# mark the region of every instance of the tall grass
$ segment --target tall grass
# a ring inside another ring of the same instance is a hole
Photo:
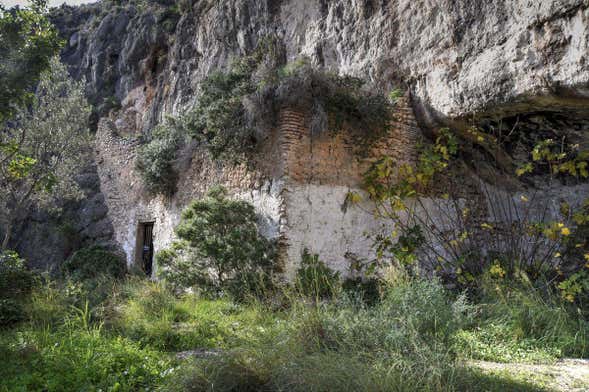
[[[495,284],[474,301],[445,289],[438,281],[402,276],[384,287],[380,300],[369,305],[355,294],[335,289],[323,299],[313,291],[310,298],[299,289],[287,290],[279,299],[246,303],[223,299],[205,299],[189,293],[177,296],[160,284],[132,278],[121,284],[106,283],[100,290],[111,292],[106,296],[87,295],[69,282],[49,282],[36,288],[27,305],[28,319],[13,329],[0,331],[0,354],[8,363],[0,368],[0,391],[25,390],[99,390],[226,391],[444,391],[477,390],[537,390],[531,384],[471,369],[466,362],[471,359],[536,362],[551,361],[564,355],[587,356],[588,322],[559,299],[532,290]],[[183,352],[189,359],[176,359],[176,352]],[[208,355],[198,355],[209,348]]]
[[[581,310],[563,301],[558,295],[548,292],[541,292],[529,285],[515,285],[511,283],[496,284],[486,285],[478,304],[479,313],[472,328],[461,331],[455,338],[455,343],[462,354],[467,357],[502,362],[551,362],[558,358],[568,356],[584,358],[589,357],[589,321],[583,317]]]

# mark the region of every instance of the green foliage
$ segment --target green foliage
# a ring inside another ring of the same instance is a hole
[[[10,251],[0,252],[0,298],[10,298],[14,299],[28,295],[32,289],[35,281],[34,274],[26,268],[24,260],[19,257],[17,253]]]
[[[13,299],[7,298],[0,298],[0,327],[10,326],[24,320],[25,316],[25,312],[22,303]]]
[[[318,254],[311,254],[308,249],[304,249],[301,259],[301,264],[297,272],[296,281],[295,285],[299,293],[307,297],[318,299],[328,298],[336,294],[340,286],[340,278],[339,273],[332,270],[320,259]]]
[[[347,278],[342,283],[342,291],[351,297],[356,298],[369,305],[374,305],[381,300],[381,289],[383,285],[380,279],[374,278]]]
[[[501,362],[549,362],[564,356],[586,357],[589,352],[589,324],[575,308],[551,294],[543,295],[530,286],[515,286],[495,280],[484,284],[485,290],[479,301],[479,315],[473,328],[460,332],[455,339],[456,348],[464,355],[471,358]]]
[[[178,151],[184,144],[184,138],[171,123],[166,126],[162,125],[155,128],[152,133],[151,140],[139,148],[137,158],[137,168],[141,174],[147,190],[153,193],[160,193],[166,195],[170,195],[175,193],[178,176],[178,172],[174,165]]]
[[[193,202],[183,211],[181,220],[175,231],[180,241],[175,242],[170,250],[161,251],[155,256],[160,270],[160,276],[167,282],[178,289],[195,288],[211,293],[226,291],[237,297],[241,297],[247,293],[254,293],[259,289],[264,289],[263,285],[271,283],[269,278],[273,268],[273,245],[258,232],[257,219],[253,206],[247,202],[228,198],[225,189],[217,187],[210,190],[205,198]]]
[[[354,138],[353,144],[361,147],[355,152],[366,153],[366,147],[382,136],[388,128],[392,106],[398,98],[397,93],[392,94],[389,100],[380,94],[372,93],[364,87],[364,81],[358,78],[327,73],[313,66],[304,58],[283,66],[284,48],[276,38],[269,36],[261,40],[253,52],[234,61],[228,71],[214,71],[204,79],[199,88],[198,100],[170,125],[169,134],[189,136],[207,148],[214,159],[220,159],[234,164],[243,163],[249,164],[263,141],[268,137],[267,130],[273,127],[282,108],[291,107],[304,110],[309,113],[311,129],[314,134],[328,130],[337,133],[345,130]],[[168,191],[177,178],[169,169],[177,158],[177,146],[168,143],[164,148],[158,138],[154,138],[144,149],[143,167],[152,167],[145,171],[149,175],[144,177],[148,186],[157,192]]]
[[[117,255],[99,246],[91,246],[77,251],[63,263],[61,267],[64,274],[69,277],[77,281],[86,281],[96,279],[102,276],[106,276],[110,278],[119,279],[125,276],[126,270],[126,265],[123,259]]]
[[[164,355],[148,348],[141,348],[138,344],[120,337],[108,337],[97,327],[86,331],[71,327],[50,333],[45,330],[26,330],[2,336],[0,343],[0,349],[7,363],[0,370],[3,390],[36,390],[53,391],[76,390],[100,390],[125,391],[146,390],[152,385],[159,383],[166,375],[165,371],[171,367],[170,360]]]
[[[548,173],[552,175],[566,175],[578,178],[587,179],[589,176],[588,166],[589,162],[589,151],[579,150],[579,145],[571,146],[557,143],[552,139],[546,139],[538,142],[533,148],[531,152],[532,161],[524,164],[516,170],[516,175],[521,176],[531,173],[535,170],[540,170],[544,167],[548,168]]]
[[[383,212],[389,214],[407,209],[403,199],[418,196],[425,196],[430,191],[433,179],[445,170],[458,151],[458,140],[448,128],[442,128],[434,143],[422,146],[416,165],[406,164],[397,165],[391,157],[383,157],[374,163],[365,174],[364,185],[371,198],[384,203],[381,207],[391,209]]]
[[[224,348],[240,343],[246,344],[251,343],[252,336],[261,328],[271,327],[275,322],[275,316],[254,305],[250,305],[246,308],[235,304],[226,299],[207,300],[188,294],[177,296],[159,284],[136,281],[127,286],[126,298],[114,320],[114,325],[123,335],[150,347],[154,347],[163,350],[183,350]]]
[[[25,106],[31,103],[33,99],[32,92],[36,86],[43,71],[49,67],[50,59],[57,54],[62,43],[59,38],[57,30],[52,26],[46,17],[46,1],[35,0],[30,7],[6,9],[0,5],[0,87],[0,127],[12,117],[17,107]]]
[[[575,208],[565,203],[561,205],[560,218],[537,212],[550,210],[549,201],[534,196],[502,190],[502,184],[480,181],[477,185],[481,199],[473,199],[472,195],[464,192],[450,179],[449,165],[460,166],[458,144],[464,145],[464,140],[459,141],[448,129],[442,129],[433,144],[422,146],[416,164],[398,164],[389,156],[375,162],[365,175],[365,188],[377,205],[376,216],[392,221],[395,228],[391,233],[376,234],[377,264],[396,263],[413,270],[418,259],[445,279],[458,287],[479,290],[478,278],[489,272],[499,274],[501,279],[514,280],[530,280],[537,286],[551,285],[551,290],[559,289],[566,300],[580,304],[586,303],[589,284],[585,258],[587,252],[587,209],[583,206]],[[561,173],[568,159],[584,159],[583,154],[577,151],[576,155],[556,152],[554,142],[549,140],[537,145],[532,152],[534,162],[547,161],[551,167],[550,174]],[[474,128],[468,131],[469,137],[483,143],[496,140]],[[481,206],[481,200],[489,201],[489,207]],[[533,168],[531,164],[529,168],[522,168],[522,175]],[[568,173],[582,177],[582,173]]]
[[[15,122],[0,133],[0,187],[3,191],[0,195],[0,226],[2,227],[3,237],[0,248],[7,249],[10,244],[11,235],[26,219],[35,208],[49,210],[68,200],[79,200],[83,195],[75,179],[90,150],[90,137],[87,125],[90,109],[84,93],[84,83],[74,81],[70,78],[66,68],[56,57],[49,60],[49,69],[42,73],[36,89],[36,94],[29,101],[27,106],[19,107],[14,111]]]
[[[208,76],[201,84],[198,102],[192,109],[188,110],[183,119],[183,126],[190,135],[205,144],[212,154],[213,158],[219,158],[235,163],[244,161],[254,152],[258,142],[256,133],[253,125],[248,119],[248,112],[245,105],[245,99],[256,91],[255,72],[264,64],[268,64],[276,54],[278,42],[274,39],[269,37],[262,40],[254,52],[235,61],[227,72],[215,72]]]
[[[24,260],[19,257],[17,253],[10,251],[0,251],[0,327],[9,326],[22,321],[25,317],[25,311],[24,304],[33,288],[36,280],[34,273],[26,268]]]
[[[271,302],[236,304],[227,299],[209,300],[190,292],[177,297],[159,283],[134,278],[113,289],[108,298],[94,310],[85,300],[73,306],[70,298],[89,295],[63,282],[52,282],[34,289],[27,316],[31,321],[0,331],[0,355],[6,359],[0,370],[1,390],[118,390],[209,391],[213,390],[322,391],[381,391],[534,390],[530,378],[526,384],[507,375],[487,374],[465,365],[464,360],[474,358],[531,362],[544,362],[566,355],[586,355],[587,328],[580,317],[556,297],[549,302],[544,296],[491,285],[475,305],[447,290],[436,280],[406,278],[381,287],[384,297],[369,306],[352,295],[339,295],[312,305],[298,297],[291,297],[289,302],[276,309]],[[188,360],[173,360],[173,351],[194,350],[195,356],[183,351]]]

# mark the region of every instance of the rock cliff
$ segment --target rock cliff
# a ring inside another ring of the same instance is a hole
[[[212,70],[227,67],[232,58],[250,52],[261,38],[270,34],[278,36],[285,45],[287,62],[306,55],[316,64],[332,71],[356,76],[372,81],[374,88],[386,90],[394,86],[403,86],[411,91],[422,121],[429,125],[434,121],[467,117],[478,113],[509,114],[544,109],[586,109],[586,100],[589,96],[589,2],[585,0],[498,0],[483,2],[468,0],[337,0],[333,1],[291,0],[241,0],[209,1],[184,2],[182,7],[133,5],[115,6],[108,2],[56,11],[54,20],[68,42],[63,54],[74,75],[88,80],[90,94],[99,105],[112,96],[124,106],[141,99],[144,109],[141,125],[149,127],[165,113],[173,113],[193,98],[200,81]],[[146,90],[144,94],[130,96],[141,84]]]

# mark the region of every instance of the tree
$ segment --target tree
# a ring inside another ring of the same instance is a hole
[[[90,142],[88,123],[90,107],[84,95],[84,82],[75,82],[70,78],[64,65],[55,56],[50,62],[50,69],[42,73],[36,94],[31,101],[31,105],[17,110],[15,114],[15,120],[0,133],[0,209],[0,230],[4,233],[0,249],[6,249],[17,226],[25,220],[32,208],[54,206],[59,199],[79,199],[82,195],[74,177],[89,150]]]
[[[34,96],[32,93],[38,82],[41,74],[49,65],[50,59],[57,54],[61,44],[57,31],[46,18],[47,4],[46,0],[33,0],[31,6],[27,8],[14,7],[8,10],[0,4],[0,125],[11,118],[17,107],[30,104]]]
[[[270,242],[259,234],[256,216],[253,206],[245,201],[228,199],[224,188],[216,187],[209,192],[206,198],[192,202],[183,212],[181,221],[175,231],[180,240],[172,244],[172,249],[159,252],[156,257],[158,264],[162,268],[160,275],[169,282],[181,288],[185,288],[198,286],[202,289],[217,292],[227,289],[233,294],[239,296],[267,277],[273,266],[273,250]]]

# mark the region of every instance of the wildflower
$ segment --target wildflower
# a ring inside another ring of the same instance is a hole
[[[565,236],[569,236],[571,233],[569,228],[565,227],[564,226],[561,230],[561,234]]]
[[[589,253],[585,253],[584,256],[585,260],[588,261],[589,261]]]
[[[490,274],[495,277],[501,278],[505,277],[506,273],[504,269],[496,262],[491,267],[489,271]]]

